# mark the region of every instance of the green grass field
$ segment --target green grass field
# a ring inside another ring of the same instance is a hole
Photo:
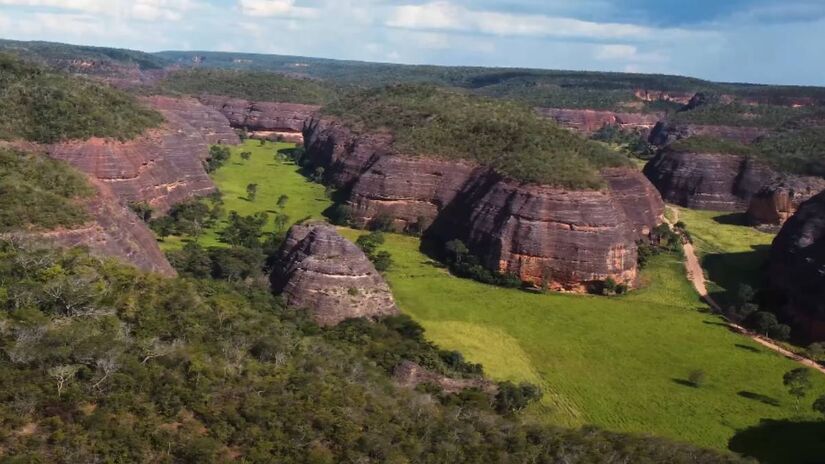
[[[444,348],[462,351],[469,360],[483,364],[488,375],[499,380],[529,381],[540,385],[546,393],[541,403],[528,410],[527,419],[571,427],[591,424],[617,431],[654,434],[719,449],[727,448],[732,438],[735,451],[754,453],[771,463],[792,462],[773,459],[771,452],[791,450],[801,464],[825,452],[817,419],[810,407],[814,397],[825,392],[825,378],[815,375],[815,388],[799,412],[782,384],[782,375],[797,365],[727,330],[707,309],[687,282],[681,262],[674,254],[655,257],[643,274],[646,287],[623,297],[612,298],[558,294],[536,294],[490,286],[454,277],[419,251],[419,239],[389,233],[384,248],[392,253],[395,264],[386,275],[401,309],[426,327],[429,338]],[[225,195],[227,212],[233,208],[244,214],[272,208],[281,192],[291,196],[287,213],[294,218],[319,215],[329,204],[322,186],[305,181],[294,166],[273,161],[274,146],[258,147],[255,142],[243,148],[254,152],[251,161],[242,164],[236,157],[213,177]],[[698,389],[685,383],[693,370],[704,370],[707,382]],[[251,203],[244,200],[246,183],[259,183],[258,201]],[[741,239],[721,233],[716,243],[739,243]],[[362,231],[341,229],[353,241]],[[777,421],[760,427],[762,419]],[[707,222],[709,236],[716,228]],[[691,221],[688,211],[682,218]]]
[[[745,214],[692,210],[684,208],[672,207],[678,209],[678,217],[684,223],[691,236],[709,282],[709,290],[724,307],[727,291],[736,292],[739,284],[744,283],[757,288],[762,286],[763,268],[766,262],[770,245],[775,235],[759,231],[746,225]]]
[[[332,204],[325,194],[325,186],[311,182],[299,173],[296,164],[276,159],[276,153],[282,149],[293,148],[295,144],[267,142],[263,147],[257,140],[248,140],[242,145],[231,148],[232,155],[229,161],[212,175],[213,180],[223,194],[225,212],[236,211],[242,215],[249,215],[264,210],[271,214],[265,231],[274,231],[274,213],[277,209],[276,202],[281,195],[287,195],[289,199],[284,210],[293,223],[307,217],[322,218],[322,212]],[[217,232],[225,226],[225,221],[221,220],[213,228],[205,229],[198,242],[204,246],[227,246],[218,241]],[[179,237],[168,237],[160,244],[163,250],[181,249],[185,239]],[[251,183],[259,184],[255,202],[247,201],[246,186]],[[252,152],[251,158],[245,162],[239,155],[244,151]]]

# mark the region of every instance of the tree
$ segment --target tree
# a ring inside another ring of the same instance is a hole
[[[153,210],[151,206],[146,202],[133,202],[129,204],[130,209],[142,220],[147,223],[152,219]]]
[[[769,334],[770,338],[781,341],[787,341],[790,337],[791,331],[791,327],[785,324],[777,324],[769,329]]]
[[[706,376],[705,372],[702,370],[694,370],[689,373],[688,379],[689,383],[697,388],[701,387],[704,384]]]
[[[346,226],[350,225],[352,218],[352,209],[348,205],[342,204],[337,204],[329,213],[329,217],[331,222],[336,225]]]
[[[164,216],[164,217],[153,220],[150,224],[151,229],[157,234],[161,241],[162,241],[168,236],[172,234],[174,230],[174,220],[169,216]]]
[[[445,244],[445,249],[450,259],[457,263],[461,263],[462,260],[469,254],[469,250],[465,244],[461,240],[455,239],[450,241]]]
[[[815,400],[812,407],[813,410],[819,413],[825,417],[825,395],[822,395]]]
[[[279,232],[283,232],[288,224],[290,219],[288,215],[281,213],[276,213],[274,220],[276,227]]]
[[[251,157],[252,153],[248,151],[245,151],[240,154],[241,157],[244,161],[248,161]]]
[[[284,194],[285,195],[280,195],[276,203],[278,208],[282,210],[285,208],[289,198],[288,196]]]
[[[58,394],[60,398],[65,387],[75,376],[79,370],[80,366],[76,365],[59,365],[49,369],[48,372],[49,376],[55,380]]]
[[[371,258],[376,269],[380,272],[384,272],[388,270],[391,266],[392,262],[391,254],[386,251],[380,251],[372,258]]]
[[[320,183],[323,181],[325,173],[325,169],[322,167],[317,167],[314,171],[313,175],[312,177],[313,181]]]
[[[254,202],[257,195],[258,187],[258,185],[254,183],[251,183],[246,186],[247,199]]]
[[[796,368],[786,373],[783,377],[783,383],[788,390],[789,393],[796,398],[796,407],[798,411],[800,401],[807,395],[808,391],[812,388],[811,373],[810,369],[806,368]]]
[[[612,277],[608,277],[603,283],[602,292],[605,295],[615,295],[617,292],[617,288],[618,284],[616,282]]]
[[[378,231],[374,231],[369,234],[359,236],[355,243],[368,257],[372,256],[376,252],[377,248],[385,242],[385,238],[382,232]]]
[[[231,153],[228,147],[218,145],[214,145],[210,148],[208,157],[205,163],[205,168],[207,172],[211,173],[223,166],[231,157]]]
[[[760,311],[754,314],[753,319],[754,325],[759,332],[765,334],[765,336],[768,336],[771,329],[775,327],[778,323],[776,316],[772,313],[764,311]]]

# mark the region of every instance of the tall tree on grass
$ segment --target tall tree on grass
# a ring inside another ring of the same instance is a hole
[[[284,209],[289,199],[288,195],[283,194],[281,195],[280,195],[276,203],[278,208],[282,210]]]
[[[254,183],[249,183],[246,188],[247,198],[250,201],[255,201],[257,194],[258,189],[258,185]]]
[[[783,383],[788,389],[789,393],[796,398],[796,409],[799,410],[799,405],[801,401],[808,393],[812,387],[811,372],[809,368],[796,368],[786,373],[783,377]]]
[[[245,151],[240,154],[241,157],[244,161],[248,161],[251,157],[252,153],[248,151]]]

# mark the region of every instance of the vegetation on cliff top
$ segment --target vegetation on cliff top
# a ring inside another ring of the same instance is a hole
[[[138,105],[134,98],[124,93],[92,81],[46,70],[4,54],[0,54],[0,139],[22,139],[44,143],[51,143],[68,139],[86,139],[92,137],[104,137],[127,139],[163,122],[161,115]]]
[[[764,104],[756,105],[745,104],[735,101],[730,103],[717,102],[698,106],[692,109],[675,113],[671,118],[673,122],[690,124],[777,128],[794,119],[809,114],[812,110],[807,107],[794,108],[788,106],[768,105]]]
[[[65,163],[48,158],[0,148],[0,232],[20,230],[47,230],[59,227],[69,227],[84,223],[87,214],[78,200],[91,194],[91,190],[83,176]]]
[[[202,94],[209,94],[227,96],[252,100],[312,104],[322,104],[331,100],[334,94],[330,87],[318,81],[304,78],[296,78],[268,72],[255,72],[209,69],[193,69],[173,73],[161,82],[161,89],[176,92],[193,95]]]
[[[401,85],[357,93],[328,106],[323,110],[325,114],[342,120],[355,131],[388,130],[395,135],[395,147],[400,153],[473,161],[493,168],[504,175],[520,181],[570,188],[599,188],[604,184],[598,172],[600,168],[627,165],[630,161],[600,144],[585,140],[535,115],[531,109],[514,103],[469,96],[429,86]]]

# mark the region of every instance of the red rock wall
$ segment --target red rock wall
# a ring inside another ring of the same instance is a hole
[[[223,113],[234,128],[241,128],[251,132],[272,132],[291,133],[294,141],[302,132],[304,123],[321,107],[316,105],[309,105],[274,102],[258,102],[219,96],[206,96],[200,98],[201,102]]]
[[[644,133],[649,132],[659,121],[665,115],[660,113],[636,113],[556,108],[536,108],[539,114],[556,122],[561,126],[586,135],[591,135],[606,125],[617,125],[628,130],[640,130]]]
[[[735,141],[740,143],[749,144],[770,132],[767,128],[752,127],[682,124],[676,124],[669,122],[660,122],[653,128],[649,137],[649,141],[651,144],[663,147],[681,139],[696,136],[702,136],[725,139]]]
[[[93,138],[85,141],[73,141],[55,144],[47,147],[48,155],[66,161],[78,169],[107,184],[124,203],[144,201],[160,212],[166,211],[174,204],[213,192],[215,187],[203,168],[202,160],[207,156],[209,143],[216,141],[235,142],[237,138],[232,138],[227,131],[228,123],[222,122],[216,114],[207,108],[190,100],[177,101],[161,98],[148,99],[168,120],[160,128],[147,131],[144,135],[125,142],[108,139]]]
[[[825,189],[825,179],[817,177],[803,177],[789,176],[765,186],[756,193],[751,200],[748,210],[748,216],[751,223],[758,226],[776,227],[784,224],[798,209],[800,205]]]
[[[516,274],[523,280],[539,284],[545,279],[551,288],[579,291],[610,277],[620,283],[632,284],[636,276],[636,240],[660,222],[664,207],[656,191],[641,174],[627,169],[607,170],[604,174],[609,186],[605,191],[566,191],[547,187],[526,185],[507,180],[485,168],[466,163],[407,156],[393,152],[391,136],[378,134],[356,135],[335,122],[310,121],[305,130],[307,154],[314,165],[325,167],[326,181],[349,192],[349,201],[356,225],[365,226],[380,214],[393,217],[397,229],[402,230],[422,220],[433,224],[428,233],[444,241],[460,238],[493,269]]]

